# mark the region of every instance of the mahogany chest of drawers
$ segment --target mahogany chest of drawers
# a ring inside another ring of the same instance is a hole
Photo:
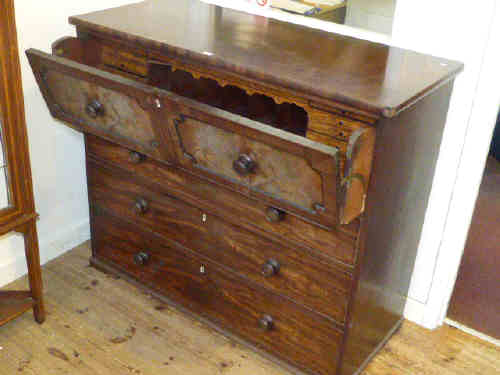
[[[232,337],[242,341],[296,371],[314,374],[357,374],[400,325],[454,77],[462,68],[461,64],[408,51],[275,21],[191,0],[181,1],[151,1],[71,18],[78,35],[54,42],[51,55],[31,49],[27,53],[41,90],[52,115],[85,134],[92,241],[92,265],[128,277]]]

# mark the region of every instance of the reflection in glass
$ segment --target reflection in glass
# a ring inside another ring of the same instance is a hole
[[[393,21],[395,12],[396,0],[347,0],[347,12],[345,24],[351,26],[390,35],[392,32]]]
[[[1,147],[0,154],[0,209],[8,207],[10,203],[10,197],[8,181],[8,176],[7,159],[5,156],[4,140],[3,133],[3,129],[1,113],[0,111],[0,149]]]
[[[390,35],[392,32],[392,27],[396,4],[396,0],[272,0],[272,7],[277,11],[286,11],[305,16],[345,25]]]

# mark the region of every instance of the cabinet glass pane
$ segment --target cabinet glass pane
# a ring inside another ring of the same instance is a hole
[[[0,107],[0,210],[8,207],[11,201],[10,196],[10,192],[8,175],[7,160],[5,153],[5,147],[3,127],[3,115]]]

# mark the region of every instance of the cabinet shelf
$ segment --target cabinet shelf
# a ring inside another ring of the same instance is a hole
[[[35,302],[31,296],[31,293],[27,291],[0,291],[0,325],[1,325],[19,316],[25,312],[31,309],[35,304]]]

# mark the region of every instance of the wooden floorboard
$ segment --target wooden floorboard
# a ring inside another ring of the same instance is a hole
[[[246,348],[233,342],[206,326],[181,313],[126,282],[88,267],[89,245],[84,244],[44,266],[43,271],[48,317],[43,325],[36,324],[30,312],[0,328],[0,375],[24,374],[43,375],[122,375],[181,375],[214,375],[218,374],[237,375],[288,375],[287,371]],[[406,322],[401,329],[362,374],[369,375],[489,375],[500,374],[500,348],[447,326],[432,332]],[[3,289],[21,289],[27,287],[27,279],[23,278]]]

